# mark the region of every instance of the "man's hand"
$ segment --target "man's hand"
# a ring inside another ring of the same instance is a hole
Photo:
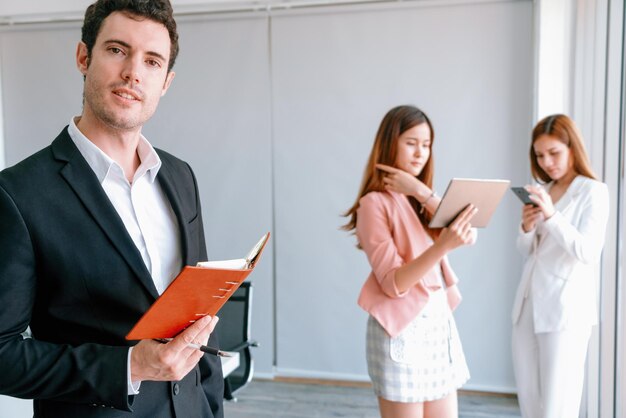
[[[164,344],[151,340],[141,340],[133,349],[131,355],[131,381],[138,382],[146,380],[153,381],[180,381],[192,370],[202,357],[204,352],[187,346],[191,343],[206,345],[211,334],[220,318],[216,317],[205,316],[190,326],[168,343]]]

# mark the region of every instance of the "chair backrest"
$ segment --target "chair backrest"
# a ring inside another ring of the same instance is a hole
[[[253,367],[253,361],[249,346],[256,346],[256,342],[250,340],[251,307],[252,301],[252,284],[244,281],[234,294],[228,300],[218,313],[220,319],[216,328],[221,350],[239,352],[240,358],[240,363],[239,367],[229,374],[225,379],[225,399],[233,399],[233,394],[238,390],[242,388],[252,379]]]
[[[228,351],[239,351],[240,345],[250,342],[250,322],[251,306],[252,286],[250,282],[243,282],[241,285],[220,310],[218,314],[220,319],[216,328],[218,334],[220,349]]]

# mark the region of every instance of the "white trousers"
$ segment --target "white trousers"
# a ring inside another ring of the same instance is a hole
[[[513,363],[522,418],[578,418],[585,373],[585,362],[591,328],[568,330],[557,332],[535,334],[533,322],[532,302],[528,297],[524,302],[519,320],[513,327],[512,338],[512,347]]]

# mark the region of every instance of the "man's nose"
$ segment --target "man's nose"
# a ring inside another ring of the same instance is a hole
[[[139,84],[141,81],[141,77],[139,69],[139,64],[136,59],[131,59],[127,60],[126,64],[123,69],[122,74],[122,78],[127,81],[133,84]]]

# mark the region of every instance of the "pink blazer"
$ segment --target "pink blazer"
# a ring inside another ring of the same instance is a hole
[[[412,288],[402,293],[398,291],[395,282],[395,273],[398,268],[414,259],[432,245],[432,241],[424,229],[405,195],[393,192],[371,192],[360,199],[357,214],[356,234],[359,242],[367,256],[372,270],[362,289],[357,303],[378,321],[391,337],[397,336],[419,313],[427,303],[431,292],[441,287],[436,268],[440,268],[445,283],[449,306],[453,311],[462,299],[457,286],[458,279],[450,266],[446,256],[437,265]]]

